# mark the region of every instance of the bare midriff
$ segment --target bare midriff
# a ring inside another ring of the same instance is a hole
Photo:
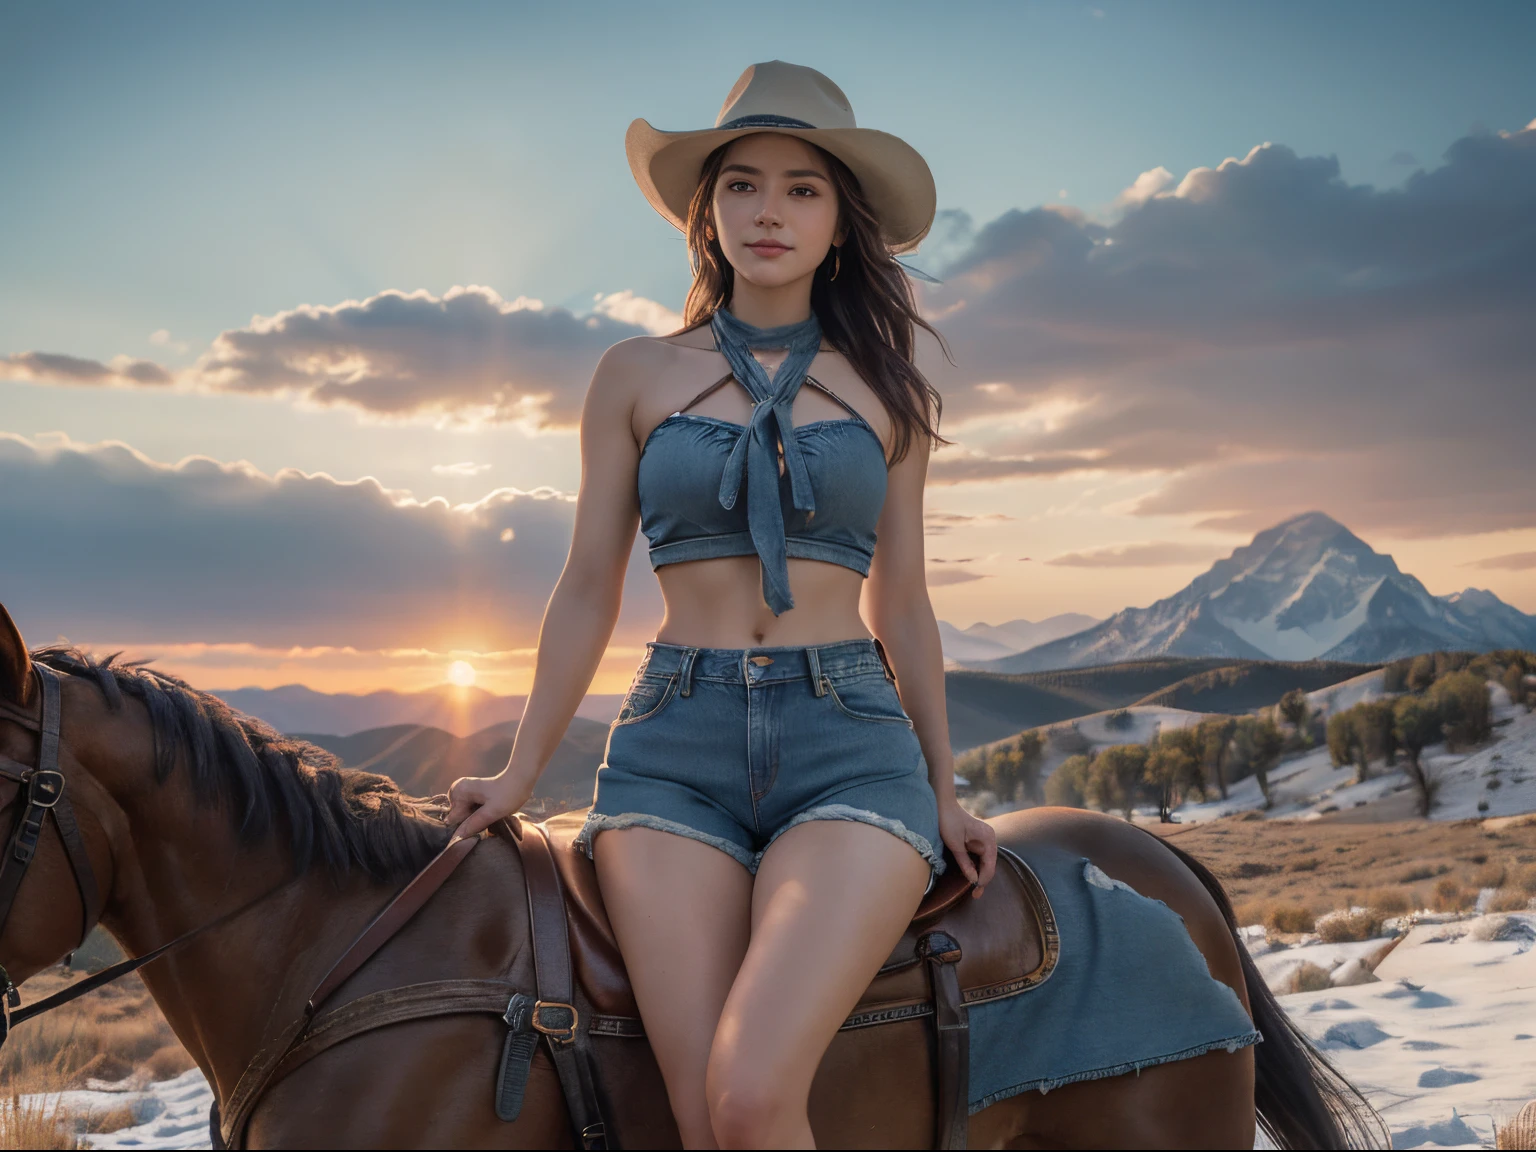
[[[659,642],[703,648],[807,647],[870,637],[859,610],[864,577],[850,569],[823,561],[794,558],[788,560],[788,573],[796,606],[776,617],[762,598],[760,564],[755,555],[707,559],[667,565],[657,570],[666,610],[656,638]]]

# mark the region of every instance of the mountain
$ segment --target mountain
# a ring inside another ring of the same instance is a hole
[[[315,732],[343,735],[394,725],[427,725],[460,736],[467,736],[494,724],[520,719],[527,699],[522,695],[499,696],[478,688],[461,688],[445,685],[410,694],[387,690],[362,695],[322,693],[295,683],[272,689],[248,688],[217,690],[213,693],[238,710],[257,717],[283,732]],[[617,715],[623,694],[589,694],[578,708],[576,715],[606,724]]]
[[[506,763],[517,728],[516,720],[491,725],[464,738],[432,726],[413,724],[391,725],[342,736],[323,734],[294,733],[336,755],[347,766],[390,776],[405,791],[418,796],[445,793],[450,783],[462,775],[495,775]],[[607,724],[577,716],[573,719],[538,783],[535,796],[562,806],[590,803],[596,770],[603,757],[608,731]]]
[[[1036,622],[1019,619],[996,625],[976,623],[962,630],[945,621],[939,622],[943,653],[947,661],[970,663],[1006,657],[1081,631],[1097,623],[1097,618],[1078,613],[1064,613]]]
[[[1333,518],[1312,511],[1268,528],[1175,594],[1144,608],[1128,608],[1082,632],[974,667],[1010,673],[1096,665],[1160,656],[1209,656],[1242,659],[1300,661],[1319,659],[1371,663],[1439,649],[1536,648],[1536,619],[1504,603],[1490,592],[1474,589],[1442,597],[1433,596],[1417,578],[1400,571],[1392,557],[1378,553]]]

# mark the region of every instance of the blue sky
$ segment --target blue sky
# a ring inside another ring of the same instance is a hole
[[[948,218],[913,260],[949,281],[926,296],[959,352],[946,430],[958,441],[930,489],[934,601],[957,624],[1074,610],[1102,614],[1168,594],[1266,523],[1321,506],[1442,593],[1476,583],[1536,612],[1536,504],[1517,434],[1531,419],[1522,255],[1533,251],[1536,4],[1348,3],[679,4],[11,4],[0,6],[0,431],[0,469],[78,497],[73,506],[115,507],[123,491],[162,492],[170,525],[210,530],[181,460],[201,455],[244,500],[287,499],[463,551],[458,569],[410,571],[378,595],[393,619],[426,580],[515,588],[520,603],[481,636],[463,614],[404,632],[361,619],[320,629],[321,605],[280,642],[325,647],[308,665],[270,655],[276,624],[120,550],[110,560],[175,593],[161,612],[101,603],[87,616],[49,592],[46,575],[0,564],[0,592],[35,638],[170,646],[209,673],[341,683],[361,664],[426,676],[448,650],[483,653],[520,684],[549,567],[463,541],[534,523],[558,551],[551,504],[519,504],[506,492],[572,491],[577,461],[567,413],[601,341],[638,332],[634,307],[603,305],[598,335],[561,345],[602,295],[677,310],[688,285],[682,241],[636,192],[622,155],[623,130],[638,115],[665,129],[707,125],[745,64],[777,57],[823,69],[847,91],[863,125],[897,132],[929,159]],[[299,360],[318,349],[332,366],[352,356],[412,395],[410,409],[384,412],[362,387],[342,403],[326,400]],[[485,371],[537,376],[549,399],[543,422],[474,415]],[[656,603],[639,585],[616,647],[643,639]],[[388,326],[404,314],[462,325],[412,343]],[[362,542],[312,581],[352,578]],[[97,365],[81,377],[31,353]],[[512,306],[521,296],[543,302],[536,318]],[[109,364],[148,363],[136,379]]]

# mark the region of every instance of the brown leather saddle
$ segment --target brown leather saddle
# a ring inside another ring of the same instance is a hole
[[[968,1006],[1019,994],[1045,981],[1059,957],[1059,939],[1049,900],[1032,870],[1016,855],[1000,847],[997,874],[980,899],[970,899],[970,885],[953,861],[923,900],[907,932],[845,1022],[825,1064],[867,1066],[877,1049],[889,1049],[896,1037],[849,1035],[903,1022],[928,1032],[932,1111],[937,1148],[965,1147],[968,1112]],[[590,1053],[588,1073],[599,1093],[590,1112],[602,1131],[603,1085],[610,1067],[634,1064],[635,1052],[630,1046],[614,1047],[605,1041],[643,1038],[644,1031],[616,940],[602,903],[594,866],[573,843],[587,815],[584,809],[553,817],[538,826],[525,826],[521,845],[532,902],[544,853],[559,881],[577,1003],[573,1031]],[[609,1140],[621,1135],[622,1119],[611,1115],[606,1126]]]

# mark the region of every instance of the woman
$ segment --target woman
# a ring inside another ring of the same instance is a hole
[[[923,487],[940,401],[911,361],[917,314],[895,252],[913,247],[932,223],[935,199],[927,164],[898,138],[857,127],[845,96],[822,73],[776,61],[749,68],[728,97],[714,130],[662,133],[636,120],[625,142],[633,172],[652,205],[687,234],[695,275],[682,332],[616,344],[598,364],[581,417],[582,479],[569,558],[547,608],[528,707],[507,767],[496,777],[455,782],[449,819],[470,835],[525,803],[590,682],[614,626],[637,521],[646,533],[667,609],[611,731],[583,834],[686,1147],[813,1147],[806,1109],[812,1077],[838,1027],[896,944],[948,849],[978,893],[995,868],[994,833],[955,801],[939,634],[924,582]]]

